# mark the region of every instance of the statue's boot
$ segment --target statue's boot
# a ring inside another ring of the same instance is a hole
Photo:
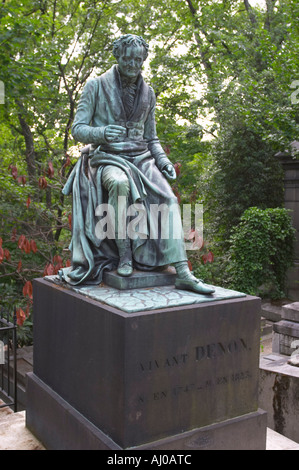
[[[177,278],[175,282],[175,286],[177,289],[188,290],[204,295],[209,295],[214,293],[215,289],[205,284],[199,279],[192,275],[189,269],[187,261],[182,261],[184,262],[179,262],[174,264],[177,272]]]
[[[116,243],[118,248],[119,254],[119,262],[117,270],[117,273],[121,276],[126,277],[130,276],[133,272],[133,268],[132,255],[130,240],[128,239],[116,239]]]

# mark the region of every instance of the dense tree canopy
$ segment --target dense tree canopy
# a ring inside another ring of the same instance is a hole
[[[150,55],[144,73],[156,92],[158,133],[163,146],[173,162],[178,162],[179,176],[174,189],[183,202],[204,202],[208,232],[214,241],[227,240],[231,230],[247,207],[276,207],[282,204],[282,180],[274,154],[287,147],[298,135],[298,105],[291,100],[292,84],[298,77],[298,2],[294,0],[264,0],[255,8],[249,0],[169,0],[162,2],[155,0],[22,0],[3,0],[0,6],[0,79],[5,87],[5,103],[0,105],[0,174],[1,186],[0,259],[1,303],[9,305],[16,297],[22,324],[31,309],[31,281],[33,277],[53,272],[69,262],[68,244],[70,239],[71,215],[70,200],[62,198],[61,187],[77,156],[70,130],[79,96],[88,79],[108,69],[114,61],[111,52],[111,44],[116,37],[129,32],[142,35],[150,45]]]

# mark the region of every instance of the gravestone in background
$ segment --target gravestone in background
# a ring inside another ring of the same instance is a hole
[[[296,230],[295,255],[295,259],[294,266],[288,270],[287,281],[287,297],[293,300],[299,300],[299,160],[294,158],[289,152],[279,152],[276,156],[281,162],[284,173],[284,192],[285,208],[289,210],[292,218],[293,225]],[[295,141],[290,145],[294,151],[298,151],[299,145],[299,141]]]
[[[259,403],[267,412],[268,416],[268,427],[296,442],[299,442],[299,429],[298,425],[299,419],[299,340],[299,303],[295,302],[282,307],[282,320],[274,324],[274,331],[272,345],[272,354],[262,355],[260,360]]]

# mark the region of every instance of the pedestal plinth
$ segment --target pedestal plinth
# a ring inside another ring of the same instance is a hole
[[[224,300],[217,300],[217,290],[214,298],[198,296],[199,303],[128,312],[95,300],[83,290],[84,295],[44,280],[36,280],[34,284],[34,372],[28,378],[27,427],[50,449],[264,449],[266,440],[266,414],[258,409],[258,389],[260,322],[260,302],[257,298],[235,294]]]

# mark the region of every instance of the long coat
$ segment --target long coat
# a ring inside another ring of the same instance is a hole
[[[60,272],[61,278],[74,285],[83,283],[96,284],[102,282],[103,269],[112,270],[117,267],[119,259],[117,247],[114,238],[99,238],[97,227],[103,215],[98,207],[108,202],[108,194],[101,184],[102,172],[105,165],[114,165],[120,168],[127,174],[130,185],[130,203],[136,210],[135,216],[142,214],[146,223],[137,224],[137,236],[131,241],[134,267],[141,270],[150,270],[187,259],[183,241],[179,206],[170,186],[161,172],[166,165],[170,163],[162,148],[156,133],[155,114],[155,96],[151,87],[146,84],[141,75],[138,78],[134,104],[131,114],[127,117],[122,98],[122,86],[117,64],[101,76],[88,82],[81,95],[72,129],[72,133],[75,139],[85,144],[89,144],[88,150],[84,149],[63,190],[66,195],[72,193],[73,197],[72,239],[70,247],[72,254],[72,267],[64,269]],[[105,127],[112,124],[118,125],[127,129],[127,135],[118,142],[108,143],[103,135]],[[161,221],[157,215],[156,208],[166,206],[170,209],[169,230],[166,238],[162,233]],[[134,210],[129,213],[133,216]]]

